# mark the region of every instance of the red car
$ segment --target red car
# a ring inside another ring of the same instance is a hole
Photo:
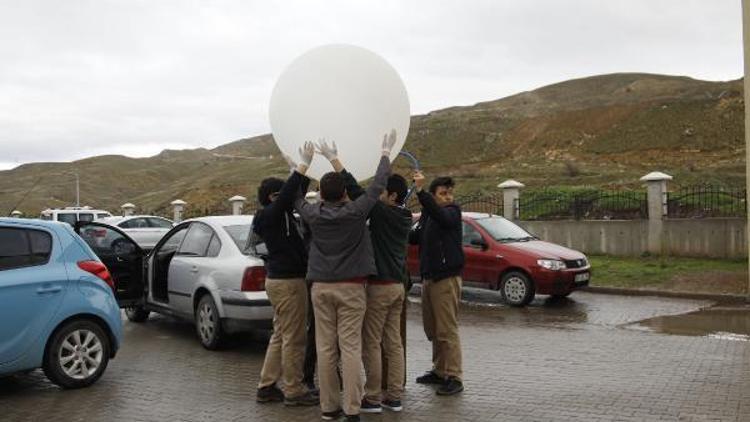
[[[500,216],[483,213],[463,212],[463,247],[465,255],[465,265],[462,277],[466,285],[473,285],[500,291],[503,298],[508,304],[515,306],[524,306],[532,300],[536,294],[541,294],[564,297],[573,291],[589,284],[591,271],[589,261],[583,253],[558,245],[540,240],[519,226]],[[419,257],[418,246],[410,245],[407,265],[411,276],[419,275]]]

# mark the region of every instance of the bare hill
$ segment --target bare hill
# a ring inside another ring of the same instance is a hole
[[[460,192],[493,191],[498,182],[514,177],[531,188],[539,187],[584,185],[611,188],[638,188],[638,177],[653,170],[664,171],[675,176],[675,184],[715,183],[726,184],[744,184],[744,112],[742,81],[710,82],[683,77],[628,73],[597,76],[563,82],[497,100],[464,107],[454,107],[412,117],[412,124],[405,149],[415,153],[430,174],[450,174],[458,177]],[[63,173],[76,169],[81,175],[81,203],[116,211],[123,202],[133,202],[146,212],[167,212],[169,202],[179,197],[189,203],[189,214],[229,212],[226,199],[238,193],[253,199],[258,182],[267,175],[284,175],[285,169],[271,136],[263,135],[229,143],[213,149],[167,150],[153,157],[139,159],[109,155],[89,158],[70,163],[35,163],[0,172],[0,213],[6,213],[28,193],[18,208],[30,215],[36,215],[43,208],[70,205],[75,199],[73,177]],[[401,172],[407,169],[399,159],[398,164]]]

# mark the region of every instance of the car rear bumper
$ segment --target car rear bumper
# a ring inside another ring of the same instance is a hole
[[[558,294],[566,294],[574,290],[588,286],[591,279],[591,267],[559,271],[539,270],[532,274],[536,287],[536,293],[541,294],[553,295]],[[589,276],[586,279],[584,274]]]
[[[220,295],[225,318],[230,320],[247,321],[255,321],[260,322],[265,321],[270,322],[273,318],[273,309],[269,300],[264,292],[221,291]]]

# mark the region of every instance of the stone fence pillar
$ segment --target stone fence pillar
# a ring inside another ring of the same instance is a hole
[[[128,216],[133,215],[135,207],[135,205],[131,203],[126,203],[122,205],[121,204],[122,215],[124,216]]]
[[[661,172],[652,172],[642,177],[640,180],[646,182],[647,186],[648,214],[649,221],[648,240],[648,252],[655,254],[663,254],[663,221],[668,213],[667,204],[667,181],[672,180],[673,177]]]
[[[516,203],[520,196],[520,189],[524,187],[525,185],[514,180],[506,180],[497,186],[503,190],[503,216],[509,220],[518,220],[520,217],[516,211]]]
[[[13,210],[11,213],[11,217],[16,218],[21,218],[23,214],[21,211],[17,210]]]
[[[184,208],[187,203],[180,199],[178,199],[170,203],[173,207],[173,220],[175,224],[178,223],[182,220],[182,216]]]
[[[229,199],[230,204],[231,202],[232,210],[232,214],[235,215],[241,215],[243,210],[244,205],[247,199],[245,197],[237,195]]]

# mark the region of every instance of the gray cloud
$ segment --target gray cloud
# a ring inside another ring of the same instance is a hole
[[[147,157],[164,148],[212,147],[232,140],[269,131],[267,106],[273,84],[285,65],[306,50],[322,44],[344,42],[370,48],[387,58],[400,72],[409,91],[414,113],[497,98],[566,79],[602,73],[637,71],[686,75],[702,79],[724,80],[742,77],[741,10],[739,1],[636,0],[624,2],[590,0],[472,1],[293,1],[279,2],[213,1],[48,1],[0,2],[0,169],[31,161],[67,161],[105,152]]]

